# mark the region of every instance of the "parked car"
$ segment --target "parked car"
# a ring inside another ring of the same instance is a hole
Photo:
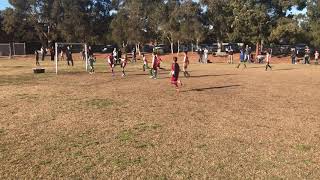
[[[154,46],[150,45],[144,45],[142,48],[142,52],[147,53],[152,53],[154,48]]]
[[[228,48],[231,47],[234,53],[239,53],[240,52],[240,48],[238,44],[236,43],[229,43],[229,44],[225,46],[225,51],[228,52]]]
[[[156,52],[160,54],[163,54],[171,52],[170,51],[170,50],[169,46],[168,46],[164,44],[160,44],[154,47],[154,52]]]
[[[115,45],[107,45],[102,48],[102,53],[112,53],[115,47],[116,48],[118,47]]]

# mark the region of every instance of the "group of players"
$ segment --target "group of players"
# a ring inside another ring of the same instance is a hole
[[[158,77],[158,72],[160,68],[162,60],[157,53],[153,53],[152,56],[152,60],[150,68],[149,65],[147,58],[143,53],[142,55],[143,65],[142,67],[143,71],[149,70],[150,78],[153,79],[157,79]],[[128,57],[126,53],[123,57],[115,57],[114,54],[111,54],[107,56],[107,62],[110,68],[110,70],[112,74],[112,76],[115,76],[114,69],[119,64],[122,70],[122,77],[126,77],[125,69],[127,65],[128,61]],[[179,75],[181,70],[179,65],[178,62],[178,58],[174,56],[173,60],[170,73],[171,77],[171,82],[175,87],[177,92],[180,92],[179,85],[182,86],[182,82],[179,79]],[[190,75],[188,71],[188,67],[190,63],[187,52],[184,52],[183,64],[183,68],[182,70],[186,78],[190,77]],[[92,54],[92,56],[89,56],[90,74],[94,73],[95,72],[94,67],[95,58]],[[115,62],[120,61],[120,64]],[[120,58],[120,60],[118,59],[116,58]]]

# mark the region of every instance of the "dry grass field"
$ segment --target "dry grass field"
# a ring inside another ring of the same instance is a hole
[[[83,63],[77,60],[75,68],[67,67],[65,62],[61,62],[60,75],[55,75],[53,63],[46,61],[41,64],[47,68],[47,74],[32,75],[34,60],[12,60],[0,59],[0,179],[151,179],[319,179],[320,172],[320,66],[276,64],[272,72],[265,72],[263,65],[251,64],[248,69],[235,69],[233,65],[227,65],[222,63],[205,65],[193,63],[190,67],[192,77],[188,79],[181,78],[184,84],[178,96],[169,81],[169,71],[161,70],[159,80],[151,80],[147,74],[141,70],[141,62],[135,65],[129,64],[127,70],[127,77],[121,78],[120,67],[116,67],[116,76],[112,77],[103,60],[99,59],[96,69],[97,73],[93,75],[83,72]],[[168,70],[170,65],[168,60],[162,66]]]

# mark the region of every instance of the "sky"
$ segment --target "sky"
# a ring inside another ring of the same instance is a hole
[[[6,7],[10,7],[10,5],[8,1],[9,0],[0,0],[0,10],[2,10],[6,8]]]
[[[10,5],[8,1],[9,0],[0,0],[0,10],[2,10],[8,7],[10,7]],[[292,11],[294,14],[305,13],[306,13],[306,10],[302,11],[298,11],[297,9],[293,9]],[[199,0],[194,0],[197,1]]]

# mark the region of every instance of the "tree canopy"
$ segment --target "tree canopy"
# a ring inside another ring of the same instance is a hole
[[[0,21],[1,41],[39,41],[43,43],[58,41],[86,42],[96,44],[115,43],[119,44],[128,43],[134,44],[155,43],[167,43],[172,45],[178,42],[185,43],[218,42],[240,42],[253,44],[262,42],[275,43],[288,43],[292,44],[307,40],[314,46],[320,46],[320,9],[319,1],[315,0],[306,1],[302,0],[283,1],[279,0],[202,0],[198,1],[190,0],[9,0],[12,7],[1,11]],[[287,13],[294,8],[301,10],[307,8],[307,15],[298,16]]]

